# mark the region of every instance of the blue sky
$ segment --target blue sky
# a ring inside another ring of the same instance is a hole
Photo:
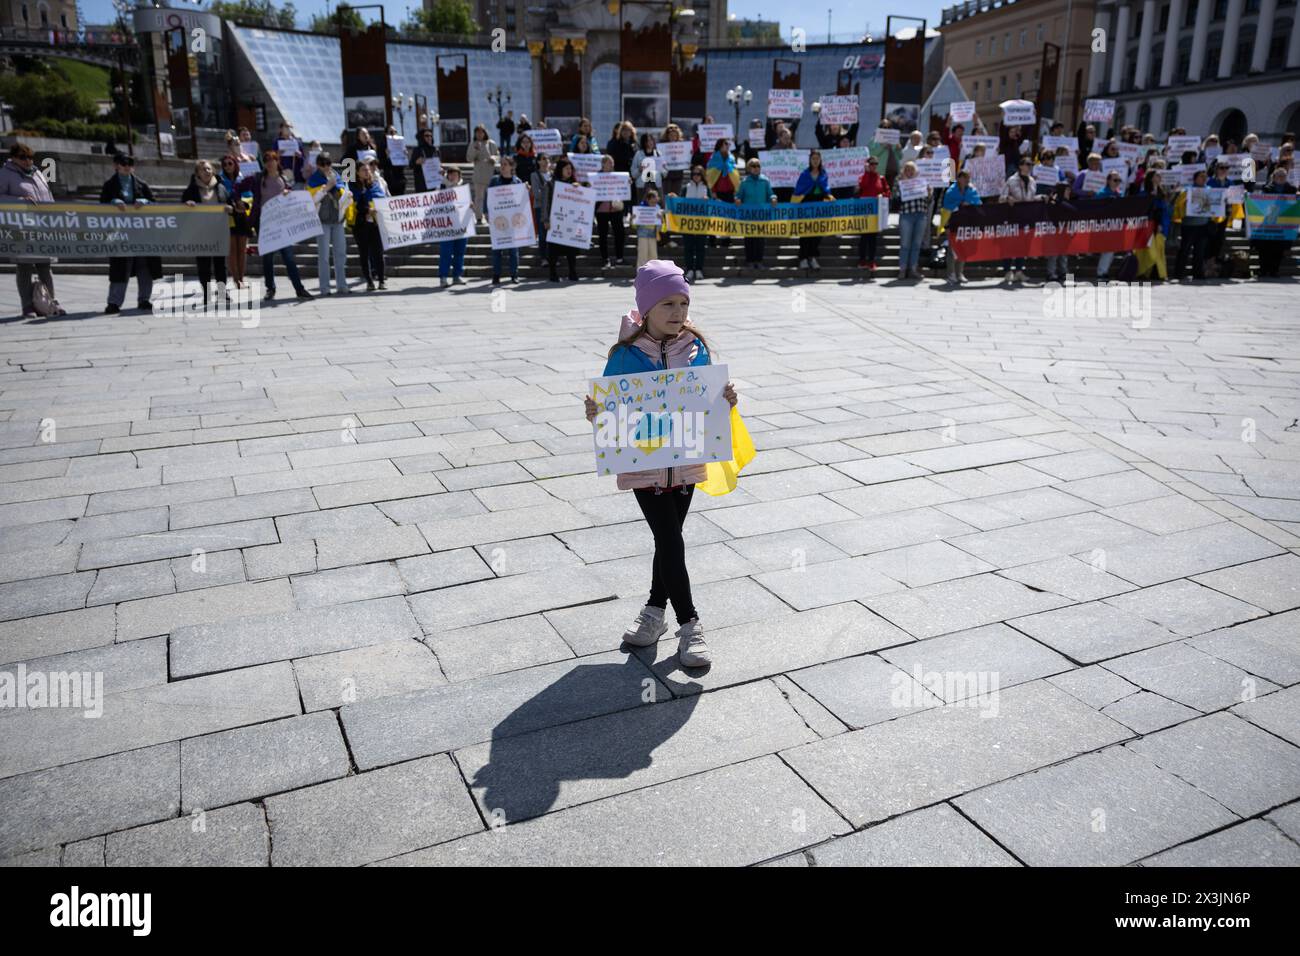
[[[741,18],[759,18],[781,21],[783,35],[791,26],[798,25],[807,29],[810,42],[825,42],[827,27],[827,9],[832,10],[830,29],[838,40],[850,33],[865,32],[869,22],[872,32],[883,32],[887,15],[891,13],[925,17],[931,25],[936,25],[942,8],[951,5],[957,0],[912,0],[886,3],[879,0],[846,3],[838,2],[809,5],[805,0],[732,0],[728,5],[729,12]],[[82,10],[89,23],[108,23],[114,18],[111,0],[82,0]],[[296,0],[299,28],[305,28],[312,15],[326,11],[326,0]],[[399,22],[405,19],[407,10],[419,5],[419,0],[399,0],[384,4],[387,16]],[[188,6],[181,0],[170,0],[170,4],[179,7]]]

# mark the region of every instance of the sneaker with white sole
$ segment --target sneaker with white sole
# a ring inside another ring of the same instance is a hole
[[[623,641],[629,645],[638,646],[649,646],[654,644],[668,631],[668,625],[664,618],[665,613],[664,609],[646,605],[640,612],[630,628],[623,635]]]
[[[703,637],[703,629],[698,619],[694,618],[684,624],[674,634],[679,640],[679,647],[678,654],[680,663],[686,667],[700,667],[709,665],[711,661],[711,656],[707,645]]]

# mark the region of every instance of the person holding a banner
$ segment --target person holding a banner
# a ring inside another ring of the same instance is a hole
[[[181,201],[190,206],[203,205],[220,205],[228,212],[232,210],[230,193],[215,174],[208,160],[198,160],[195,165],[190,182],[181,195]],[[195,260],[205,306],[209,300],[209,282],[215,277],[217,283],[224,287],[227,281],[226,258],[219,256],[200,256]]]
[[[652,184],[662,195],[663,181],[661,165],[662,159],[658,152],[655,137],[650,133],[643,133],[640,138],[639,147],[632,159],[630,166],[634,200],[638,191]]]
[[[385,197],[385,193],[370,163],[362,163],[357,166],[355,182],[351,183],[352,200],[348,206],[346,215],[357,244],[362,275],[366,281],[368,292],[386,289],[384,256],[381,232],[376,217],[374,202]]]
[[[1280,235],[1276,238],[1251,237],[1251,243],[1255,248],[1260,260],[1259,278],[1279,278],[1282,266],[1286,260],[1296,232],[1296,223],[1293,216],[1289,224],[1282,224],[1279,216],[1278,233],[1290,233],[1290,238]],[[1267,184],[1258,190],[1259,194],[1271,196],[1297,196],[1297,187],[1289,182],[1286,168],[1279,166],[1273,170],[1272,176]]]
[[[263,157],[263,171],[240,182],[236,187],[236,193],[251,191],[253,198],[251,218],[255,229],[259,227],[263,208],[267,202],[291,190],[290,184],[286,181],[280,167],[279,151],[267,150]],[[298,299],[308,299],[313,298],[303,284],[295,261],[292,244],[278,250]],[[266,287],[264,302],[273,300],[276,293],[274,269],[275,251],[261,255],[262,274]]]
[[[105,314],[115,314],[120,312],[125,299],[130,277],[134,275],[137,282],[137,308],[150,309],[153,282],[162,278],[162,258],[155,256],[142,257],[117,256],[109,258],[109,292]],[[115,173],[102,187],[99,199],[100,203],[138,207],[153,202],[154,196],[150,185],[134,176],[134,159],[129,155],[119,153],[113,159]]]
[[[349,140],[344,140],[344,160],[353,160],[354,166],[359,166],[379,157],[379,149],[367,127],[359,127],[355,135]]]
[[[1212,216],[1207,231],[1207,238],[1205,254],[1207,268],[1211,277],[1217,276],[1219,258],[1226,235],[1228,223],[1231,216],[1231,208],[1225,203],[1225,216]],[[1232,185],[1228,178],[1228,163],[1212,160],[1209,165],[1211,174],[1207,180],[1207,187],[1226,190]]]
[[[282,159],[287,156],[288,160],[286,172],[291,173],[292,181],[296,184],[303,184],[306,180],[306,174],[304,170],[305,158],[301,141],[294,132],[291,124],[286,121],[280,121],[276,149],[281,153]]]
[[[624,265],[625,229],[624,225],[625,205],[624,200],[607,200],[596,203],[595,214],[599,245],[601,269]],[[608,152],[602,155],[602,173],[615,173],[615,158]],[[612,233],[612,247],[608,244]]]
[[[384,142],[380,144],[379,157],[381,175],[388,189],[388,194],[394,196],[404,195],[406,182],[405,177],[408,158],[405,145],[396,128],[391,125],[387,128]]]
[[[1019,203],[1041,201],[1035,180],[1031,173],[1033,166],[1032,160],[1027,156],[1020,156],[1016,173],[1007,178],[1002,196],[1002,201],[1012,205]],[[1021,257],[1004,260],[1005,280],[1008,284],[1021,283],[1026,279],[1025,271],[1026,259]]]
[[[316,156],[315,170],[305,186],[312,196],[324,231],[317,241],[319,294],[323,296],[330,295],[330,277],[331,251],[337,294],[347,294],[349,290],[346,279],[346,242],[345,219],[346,207],[351,198],[350,190],[346,189],[339,176],[332,166],[332,157],[324,151]]]
[[[549,275],[550,282],[558,282],[558,258],[562,253],[566,260],[569,280],[575,282],[580,281],[576,268],[576,257],[577,249],[573,246],[555,242],[548,243]],[[556,158],[554,177],[548,185],[546,205],[547,213],[546,229],[551,229],[550,215],[555,205],[554,195],[557,184],[577,184],[575,169],[571,161],[566,157]]]
[[[638,268],[648,262],[658,258],[658,238],[661,228],[659,223],[636,223],[637,247],[637,262]],[[656,215],[662,223],[662,210],[660,193],[653,185],[649,185],[643,190],[641,202],[635,207],[643,215]]]
[[[756,156],[747,160],[745,177],[742,181],[737,194],[737,202],[742,205],[770,206],[777,202],[770,180],[762,174],[760,161]],[[744,267],[764,271],[765,239],[760,237],[744,237],[745,259]]]
[[[1175,221],[1181,221],[1180,243],[1171,278],[1180,282],[1184,281],[1184,270],[1190,257],[1193,280],[1199,281],[1205,278],[1204,267],[1205,249],[1209,238],[1210,216],[1188,213],[1187,207],[1189,186],[1180,189],[1174,203],[1173,216]],[[1207,183],[1207,174],[1205,170],[1197,170],[1189,188],[1204,189]],[[1113,185],[1108,180],[1108,190]],[[1099,265],[1099,277],[1102,270]],[[1105,190],[1099,197],[1105,195]]]
[[[683,237],[686,277],[689,282],[694,282],[705,277],[703,271],[706,253],[706,236],[702,234],[685,234]],[[686,184],[683,194],[686,199],[708,200],[711,196],[705,178],[705,171],[702,166],[696,165],[692,168],[690,181]]]
[[[718,139],[705,169],[706,181],[715,199],[726,202],[734,202],[740,182],[740,177],[734,157],[731,153],[731,145],[728,139]],[[718,240],[720,245],[729,247],[731,238],[724,236]]]
[[[500,285],[502,273],[503,256],[508,258],[510,273],[510,280],[512,284],[518,283],[519,259],[518,248],[492,249],[492,285]],[[489,188],[524,184],[515,174],[514,160],[508,156],[501,156],[500,161],[499,172],[488,184]]]
[[[247,247],[254,232],[251,219],[252,194],[239,192],[236,185],[240,180],[237,158],[227,154],[222,156],[220,178],[231,197],[230,244],[227,259],[228,276],[237,289],[242,288],[246,274]]]
[[[943,208],[951,214],[966,205],[981,205],[980,193],[969,186],[970,178],[968,171],[958,173],[955,181],[944,193],[942,202]],[[964,263],[958,259],[949,236],[949,253],[947,259],[947,281],[949,285],[958,285],[966,280],[964,273]]]
[[[468,147],[466,161],[472,164],[472,191],[473,203],[478,223],[484,222],[486,191],[495,171],[499,151],[496,143],[490,139],[485,126],[479,124],[475,126],[472,140]]]
[[[666,195],[671,196],[680,195],[684,184],[687,179],[688,169],[664,169],[662,184]],[[675,123],[669,123],[665,128],[660,141],[664,143],[681,143],[685,142],[683,133],[679,125]]]
[[[251,132],[247,127],[239,127],[237,134],[238,138],[238,145],[242,154],[254,160],[258,159],[261,152],[259,144],[253,138]]]
[[[940,133],[940,139],[943,145],[947,146],[951,160],[956,164],[960,162],[962,155],[962,144],[965,128],[961,122],[951,126],[951,117],[947,117]]]
[[[808,166],[801,173],[795,185],[791,201],[798,203],[806,200],[814,202],[833,201],[829,186],[829,177],[822,163],[822,155],[820,150],[814,149],[809,152]],[[817,258],[820,254],[821,236],[800,236],[799,241],[799,267],[810,271],[820,271],[821,266]]]
[[[24,143],[15,143],[10,149],[8,160],[0,170],[0,199],[26,202],[32,204],[53,203],[53,197],[45,176],[35,163],[33,150]],[[34,294],[34,280],[44,284],[53,308],[52,315],[63,315],[67,313],[54,298],[54,286],[51,267],[52,260],[48,258],[16,258],[15,266],[22,318],[33,318],[37,316]]]
[[[866,169],[859,181],[857,189],[857,196],[867,198],[875,197],[889,200],[890,192],[888,182],[879,171],[879,160],[874,156],[868,156]],[[877,268],[879,231],[862,233],[859,238],[858,268],[868,268],[870,277],[874,278]]]
[[[930,228],[932,217],[932,196],[915,163],[910,161],[903,164],[896,186],[899,202],[899,278],[924,279],[919,267],[919,256],[923,241]]]
[[[417,142],[411,153],[411,161],[414,166],[415,187],[417,192],[427,192],[441,188],[440,152],[434,143],[433,129],[426,128],[419,131]],[[429,160],[438,160],[438,163],[430,163]]]
[[[655,546],[650,593],[646,604],[622,638],[632,646],[652,646],[667,632],[666,609],[671,600],[678,624],[679,660],[684,667],[706,666],[711,659],[691,593],[682,529],[697,485],[706,481],[708,466],[696,463],[667,468],[626,472],[617,475],[617,488],[632,491],[653,536]],[[622,318],[619,339],[610,350],[603,375],[632,375],[669,368],[708,366],[711,362],[709,347],[703,335],[689,321],[690,290],[681,269],[668,260],[653,260],[639,267],[635,282],[636,308]],[[601,409],[589,395],[584,401],[587,420],[594,422]],[[728,382],[721,394],[733,408],[738,400],[733,383]]]
[[[463,276],[465,254],[468,242],[466,236],[455,239],[444,240],[439,243],[439,257],[438,264],[440,288],[446,288],[450,281],[458,285],[466,284]],[[446,189],[454,189],[462,185],[461,173],[457,166],[449,166],[446,172]]]

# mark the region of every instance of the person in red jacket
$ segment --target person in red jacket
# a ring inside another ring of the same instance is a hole
[[[868,158],[865,172],[858,182],[857,197],[881,197],[888,199],[890,195],[888,183],[885,177],[878,172],[878,159],[873,156]],[[877,248],[880,231],[861,234],[859,240],[859,258],[858,267],[868,268],[873,278],[877,268]],[[885,227],[886,223],[882,221],[878,224],[882,231]]]
[[[962,143],[964,135],[964,125],[959,123],[951,127],[951,118],[945,120],[944,126],[940,133],[942,143],[948,147],[949,155],[953,162],[953,168],[956,169],[962,158]]]

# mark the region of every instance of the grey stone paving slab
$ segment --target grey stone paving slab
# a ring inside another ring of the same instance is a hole
[[[484,826],[449,756],[440,755],[364,773],[267,798],[265,804],[272,842],[272,864],[278,866],[324,866],[365,864],[478,831]]]
[[[880,516],[821,524],[812,529],[814,533],[847,554],[854,556],[904,547],[963,535],[975,529],[971,526],[932,507],[927,507]]]
[[[462,584],[494,577],[493,572],[473,548],[450,550],[398,560],[395,565],[408,590],[413,593]]]
[[[1274,826],[1262,820],[1249,820],[1219,832],[1162,852],[1142,861],[1143,866],[1214,867],[1300,866],[1300,847]]]
[[[1066,604],[1065,598],[1032,589],[994,574],[980,574],[863,600],[870,608],[916,637],[925,638],[1030,614]]]
[[[1105,508],[1102,513],[1155,534],[1163,535],[1219,523],[1223,520],[1221,515],[1199,503],[1178,493],[1157,498],[1118,506]]]
[[[815,866],[933,866],[978,867],[1019,866],[1019,862],[979,829],[945,803],[908,813],[858,832],[812,847],[805,851]]]
[[[1131,732],[1050,685],[1037,681],[999,692],[995,717],[985,701],[978,706],[965,702],[931,709],[786,751],[783,756],[801,777],[857,827],[946,800],[963,793],[1125,739]]]
[[[765,534],[729,540],[727,544],[760,571],[788,570],[796,566],[816,564],[845,557],[845,553],[808,530],[800,528],[788,531]],[[699,523],[687,522],[687,529]],[[687,537],[687,544],[692,545],[692,541]]]
[[[357,534],[350,533],[325,535],[316,539],[317,566],[322,570],[369,562],[385,561],[415,556],[428,553],[431,549],[417,527],[395,527]]]
[[[952,502],[960,497],[957,493],[925,477],[915,477],[892,482],[862,486],[852,486],[847,490],[833,490],[825,493],[825,497],[852,510],[861,516],[874,516]]]
[[[1010,625],[1077,662],[1091,663],[1178,640],[1180,635],[1107,603],[1095,601],[1013,618]]]
[[[32,617],[76,609],[84,605],[95,578],[94,572],[81,572],[0,584],[0,622]]]
[[[246,549],[242,552],[248,580],[257,580],[287,576],[317,570],[315,541],[307,539],[281,544],[274,544]]]
[[[1126,593],[1105,599],[1105,603],[1141,616],[1183,636],[1194,636],[1265,615],[1263,610],[1185,578],[1163,584]]]
[[[762,681],[712,694],[691,696],[485,743],[458,751],[456,757],[485,818],[510,822],[746,760],[818,738],[772,683]]]
[[[934,472],[951,471],[1030,459],[1053,454],[1053,448],[1022,438],[1008,438],[997,440],[956,445],[940,448],[906,453],[901,456],[910,463]]]
[[[434,655],[428,647],[416,640],[390,640],[375,645],[296,659],[294,665],[304,710],[311,712],[423,689],[445,683],[445,678]]]
[[[421,522],[417,525],[434,551],[440,551],[467,546],[506,541],[539,535],[550,534],[590,526],[592,520],[564,501],[551,504]]]
[[[1092,556],[1088,553],[1098,549],[1106,553],[1108,561],[1118,548],[1134,542],[1154,540],[1154,536],[1115,519],[1093,512],[1089,512],[1021,524],[979,533],[963,535],[948,535],[950,543],[1001,568],[1009,568],[1082,552],[1085,560]],[[1112,573],[1119,573],[1108,563],[1105,569]]]
[[[1148,691],[1139,691],[1101,708],[1103,714],[1122,723],[1139,734],[1147,734],[1200,716],[1199,712],[1177,702]]]
[[[431,633],[560,608],[604,600],[613,597],[615,592],[590,568],[562,568],[553,571],[529,573],[471,583],[415,595],[410,598],[411,607],[426,632]]]
[[[439,686],[425,690],[344,706],[339,714],[356,763],[363,770],[612,712],[633,708],[671,696],[633,655],[612,652]]]
[[[1095,752],[958,797],[954,802],[961,811],[1025,863],[1032,866],[1123,865],[1235,821],[1235,816],[1202,792],[1138,754],[1121,746]]]
[[[108,835],[106,846],[106,865],[111,866],[266,866],[269,862],[270,848],[266,821],[261,809],[252,803],[204,812],[200,829],[192,818],[184,817]]]
[[[319,539],[328,536],[352,536],[360,542],[364,537],[383,532],[394,527],[394,522],[371,503],[341,508],[280,516],[274,522],[281,541],[286,542],[308,538]]]
[[[300,713],[297,687],[289,664],[275,664],[256,668],[128,690],[104,698],[102,716],[88,718],[82,709],[55,707],[26,711],[4,718],[2,725],[8,738],[0,752],[0,778],[28,772]]]
[[[567,659],[574,656],[574,652],[544,615],[535,614],[458,629],[439,631],[426,638],[425,642],[437,656],[437,662],[450,681],[461,681]],[[583,605],[583,611],[606,607],[601,605]]]
[[[356,481],[317,485],[310,490],[321,509],[341,508],[366,503],[412,498],[443,492],[445,488],[435,476],[430,474],[414,474],[365,479]]]
[[[39,672],[46,674],[64,673],[101,675],[104,695],[167,683],[167,653],[166,638],[159,638],[113,644],[29,660],[25,664],[28,674]],[[11,705],[0,709],[0,719],[22,712]],[[13,668],[4,667],[2,672],[14,673]]]
[[[1235,705],[1230,710],[1235,714],[1300,747],[1300,685],[1298,685],[1258,697],[1254,700]]]
[[[213,553],[172,559],[169,564],[178,592],[238,583],[247,580],[241,551],[223,551]]]
[[[1074,666],[1068,659],[1003,624],[993,624],[880,651],[880,656],[916,679],[947,703],[963,697],[985,692],[985,687],[1004,688],[1071,670]]]
[[[1300,794],[1300,749],[1230,714],[1220,712],[1142,737],[1128,744],[1131,749],[1201,790],[1240,816],[1251,816],[1296,799]]]
[[[112,644],[117,624],[113,607],[97,607],[21,619],[0,623],[0,663],[50,656],[66,652]]]
[[[819,495],[808,495],[801,497],[730,507],[718,508],[710,511],[710,520],[732,536],[738,538],[824,524],[829,522],[846,521],[856,517],[854,512]]]
[[[91,839],[67,844],[63,848],[61,865],[67,867],[106,867],[105,856],[106,837],[97,837]]]
[[[392,597],[278,614],[249,617],[231,621],[178,628],[171,636],[171,672],[174,679],[276,661],[282,661],[397,640],[419,638],[421,634],[403,597]]]
[[[942,541],[935,541],[869,554],[862,559],[870,567],[910,588],[914,588],[993,570],[992,566]]]
[[[835,661],[792,672],[787,677],[850,728],[857,729],[906,715],[914,711],[941,705],[943,701],[903,670],[874,655],[869,654]]]
[[[182,740],[180,747],[180,777],[183,812],[223,806],[312,785],[347,775],[351,764],[336,716],[330,713],[314,713]]]
[[[1099,563],[1085,562],[1071,555],[1005,569],[999,572],[1002,576],[1041,590],[1049,591],[1075,601],[1083,602],[1095,600],[1133,589],[1133,585],[1104,571]]]
[[[1207,654],[1184,642],[1178,642],[1155,647],[1106,661],[1105,667],[1141,687],[1203,712],[1222,709],[1276,689],[1270,682],[1252,676],[1230,664]]]
[[[690,694],[783,673],[908,642],[911,637],[853,601],[798,614],[733,626],[705,633],[714,661],[708,670],[682,668],[677,657],[678,643],[671,630],[654,648],[637,649],[636,653],[648,662],[653,661],[653,670],[677,695]]]
[[[291,581],[298,606],[303,608],[327,606],[401,594],[405,593],[405,586],[394,565],[388,561],[322,571],[315,574],[295,576]]]
[[[1295,642],[1295,635],[1300,632],[1300,611],[1290,611],[1241,624],[1192,639],[1188,642],[1195,648],[1279,684],[1289,684],[1300,682],[1300,649]]]
[[[904,589],[904,585],[873,568],[868,562],[868,555],[855,558],[847,558],[799,568],[768,572],[756,576],[755,580],[797,610],[805,610],[853,600],[861,600]]]
[[[1267,814],[1264,818],[1275,825],[1294,841],[1300,842],[1300,802],[1289,804]]]
[[[291,587],[286,579],[259,582],[243,583],[130,601],[117,606],[117,640],[129,640],[176,632],[183,629],[206,625],[216,626],[248,616],[290,611],[294,606]]]
[[[96,575],[94,584],[86,598],[87,606],[118,603],[142,598],[174,593],[176,581],[168,561],[156,561],[101,569]]]
[[[145,561],[189,555],[196,549],[212,552],[244,548],[273,543],[278,540],[272,519],[263,518],[204,527],[145,534],[132,537],[87,542],[82,548],[78,566],[82,570],[102,568]]]
[[[1300,607],[1300,556],[1290,553],[1196,576],[1191,580],[1273,613]]]
[[[179,746],[173,742],[0,780],[0,803],[6,810],[0,817],[0,855],[9,856],[117,830],[174,817],[180,809]]]
[[[506,834],[487,832],[386,861],[393,865],[516,865],[735,866],[756,863],[845,832],[849,827],[776,757],[764,757],[549,814],[507,828]],[[694,822],[688,829],[679,825],[684,813]]]
[[[777,675],[770,679],[789,703],[811,729],[820,737],[828,737],[848,731],[848,726],[786,675]]]
[[[1100,507],[1109,508],[1155,499],[1167,494],[1167,487],[1160,482],[1137,470],[1130,470],[1110,474],[1064,482],[1057,487],[1067,494],[1092,502]]]
[[[242,495],[196,502],[175,504],[170,507],[170,528],[183,529],[213,525],[222,523],[278,516],[319,510],[316,500],[308,489],[288,490]]]
[[[557,537],[549,535],[475,546],[478,552],[498,576],[503,576],[538,571],[545,571],[557,568],[582,566],[584,562]]]
[[[1178,578],[1225,568],[1279,554],[1281,549],[1265,539],[1233,523],[1227,522],[1128,544],[1121,542],[1104,543],[1108,571],[1143,587]]]

